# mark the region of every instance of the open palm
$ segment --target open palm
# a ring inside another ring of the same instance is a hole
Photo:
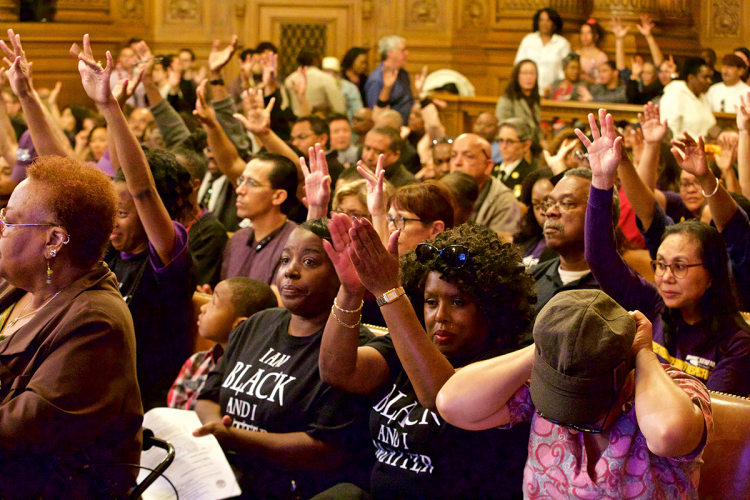
[[[667,121],[661,122],[660,117],[659,106],[650,102],[644,105],[644,112],[637,114],[640,122],[644,140],[648,143],[660,143],[663,139],[666,133],[667,127]]]
[[[350,258],[348,249],[351,242],[349,235],[349,231],[352,227],[352,223],[350,219],[347,215],[334,213],[328,223],[329,230],[331,234],[332,244],[324,240],[324,246],[338,276],[342,286],[348,291],[353,292],[361,290],[363,286],[353,265]]]
[[[589,114],[589,122],[594,140],[592,143],[580,130],[576,129],[576,133],[588,151],[592,173],[595,177],[599,177],[613,179],[621,158],[621,153],[620,144],[623,140],[616,134],[612,116],[603,109],[599,109],[599,120],[601,127],[601,134],[593,114]]]
[[[220,49],[220,43],[219,39],[214,41],[212,50],[209,56],[208,61],[210,70],[215,72],[219,71],[230,61],[232,56],[236,50],[238,40],[237,35],[233,35],[232,39],[229,45],[223,49]]]
[[[673,155],[682,169],[697,177],[701,177],[707,175],[709,171],[706,161],[704,147],[704,142],[702,136],[699,137],[697,142],[686,132],[682,141],[674,140],[671,141]],[[683,153],[680,156],[679,152]]]
[[[70,51],[72,55],[76,56],[79,60],[78,67],[84,89],[89,97],[97,104],[102,105],[107,103],[114,99],[110,86],[110,76],[114,65],[111,53],[107,50],[106,54],[107,62],[106,68],[102,68],[99,62],[94,59],[90,45],[89,34],[83,36],[83,52],[78,48],[77,44],[73,44]]]
[[[9,28],[8,33],[12,49],[7,46],[4,41],[0,41],[0,47],[5,55],[3,61],[8,67],[6,74],[12,90],[18,96],[26,96],[31,90],[31,66],[27,60],[20,41],[20,36],[15,34],[13,30]]]

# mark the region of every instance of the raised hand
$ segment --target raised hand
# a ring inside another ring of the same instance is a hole
[[[218,72],[230,61],[232,56],[236,50],[238,38],[237,35],[233,35],[230,44],[223,49],[220,48],[221,44],[221,40],[214,40],[212,50],[208,57],[209,69],[213,72]]]
[[[642,56],[635,56],[631,61],[631,67],[632,75],[637,78],[641,78],[640,77],[643,71],[643,67],[644,63]]]
[[[383,165],[384,157],[381,153],[378,158],[374,174],[360,159],[357,164],[357,170],[367,181],[367,204],[369,213],[373,216],[385,216],[386,212],[384,193],[384,170]]]
[[[697,143],[686,131],[682,140],[673,139],[671,142],[672,146],[671,151],[676,160],[682,169],[692,174],[698,178],[704,177],[710,173],[706,162],[703,137],[699,136]]]
[[[349,231],[351,242],[348,250],[351,261],[362,283],[377,298],[393,288],[400,287],[398,247],[398,238],[400,230],[396,231],[391,235],[387,250],[383,245],[377,232],[367,219],[361,218],[354,218],[352,227]]]
[[[659,144],[663,139],[667,130],[667,121],[665,118],[664,122],[660,122],[660,117],[659,106],[655,105],[651,102],[648,102],[644,107],[643,113],[638,114],[639,121],[643,132],[643,138],[646,143],[653,144]]]
[[[351,261],[349,254],[349,249],[351,242],[349,231],[352,227],[352,220],[345,214],[332,213],[331,218],[328,222],[328,227],[331,234],[331,242],[324,240],[323,245],[335,269],[341,284],[348,293],[358,293],[364,288]]]
[[[182,78],[181,72],[173,69],[169,66],[166,71],[167,75],[167,82],[170,88],[170,91],[173,92],[179,89],[180,82]]]
[[[641,24],[637,24],[636,27],[641,34],[645,37],[649,37],[651,34],[651,32],[655,25],[651,17],[647,14],[641,14],[640,18],[641,20]]]
[[[261,56],[260,61],[263,69],[262,78],[262,82],[264,86],[275,85],[277,71],[278,59],[278,55],[270,52],[266,52]]]
[[[394,86],[398,76],[399,70],[398,68],[391,68],[383,65],[383,77],[384,87],[389,89]]]
[[[106,55],[107,63],[106,68],[102,68],[101,63],[94,59],[90,44],[89,35],[85,34],[83,38],[83,51],[74,43],[70,49],[70,53],[79,59],[78,67],[84,89],[89,97],[98,105],[104,105],[116,102],[110,88],[110,76],[114,65],[111,53],[107,50]]]
[[[740,106],[735,105],[736,118],[738,130],[741,132],[745,132],[750,131],[750,93],[748,93],[746,97],[741,95],[740,96]]]
[[[307,71],[306,67],[302,67],[298,67],[294,76],[291,80],[292,90],[297,96],[301,96],[306,95],[307,83],[306,71]]]
[[[552,156],[547,150],[543,150],[543,154],[548,167],[552,170],[555,175],[559,174],[567,169],[565,162],[565,159],[570,152],[577,146],[578,142],[576,139],[570,138],[572,139],[565,139],[559,149],[556,155]]]
[[[617,17],[612,17],[612,25],[611,30],[617,39],[623,39],[627,34],[629,32],[630,26],[624,27],[622,25],[621,19]]]
[[[726,171],[732,168],[732,163],[736,158],[738,143],[738,136],[733,133],[721,133],[718,139],[718,144],[721,149],[721,153],[715,156],[715,160],[717,165],[722,172]]]
[[[197,96],[195,108],[193,112],[194,116],[203,124],[210,124],[216,122],[216,116],[214,108],[208,104],[205,96],[207,80],[204,80],[196,89],[196,96]]]
[[[275,98],[271,98],[267,106],[264,107],[264,102],[263,93],[261,89],[255,90],[249,89],[242,93],[243,105],[245,114],[234,114],[233,117],[240,121],[246,129],[254,134],[259,135],[267,134],[270,130],[270,121],[271,111],[275,102]]]
[[[5,74],[8,79],[12,90],[18,97],[25,97],[31,93],[33,87],[31,77],[31,64],[27,60],[20,41],[20,35],[16,35],[12,29],[8,29],[8,34],[11,44],[12,50],[6,45],[4,41],[0,40],[0,48],[4,53],[3,61],[8,67]]]
[[[423,89],[424,84],[426,79],[428,75],[428,68],[426,64],[422,69],[420,74],[416,75],[415,81],[416,95],[421,96]]]
[[[638,352],[645,349],[649,351],[653,350],[652,335],[652,325],[648,318],[644,314],[639,311],[631,311],[629,313],[636,323],[637,328],[631,350],[634,359]]]
[[[121,108],[125,103],[134,93],[136,89],[143,79],[149,64],[141,64],[135,67],[133,78],[129,79],[126,77],[119,79],[112,91],[114,96]]]
[[[311,207],[324,208],[321,216],[325,217],[325,208],[330,200],[331,188],[331,178],[329,174],[325,153],[321,145],[316,143],[314,148],[309,148],[309,158],[310,168],[307,167],[304,157],[300,157],[300,165],[304,176],[305,182],[306,206]]]
[[[61,90],[62,84],[60,81],[57,81],[54,87],[50,92],[47,101],[50,107],[56,106],[58,97]]]
[[[617,135],[615,126],[611,115],[604,109],[600,109],[598,114],[601,127],[601,135],[593,113],[588,115],[590,127],[594,141],[590,141],[580,129],[574,131],[588,151],[590,164],[593,176],[592,185],[600,189],[608,189],[612,188],[621,156],[621,146],[622,138]]]

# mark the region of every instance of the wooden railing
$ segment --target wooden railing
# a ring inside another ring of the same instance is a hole
[[[457,136],[464,132],[470,132],[474,121],[478,115],[484,112],[494,113],[498,97],[462,97],[442,94],[438,97],[447,103],[447,108],[440,111],[441,119],[449,136]],[[560,119],[568,123],[575,119],[586,121],[588,113],[596,113],[600,107],[604,107],[610,112],[615,120],[625,120],[637,122],[637,116],[644,108],[639,105],[599,103],[591,103],[564,101],[542,100],[542,121],[549,121]],[[735,113],[715,113],[718,125],[723,128],[734,128],[736,124]]]

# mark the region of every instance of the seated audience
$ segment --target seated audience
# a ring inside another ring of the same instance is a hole
[[[359,158],[359,149],[352,142],[352,129],[349,121],[345,115],[341,114],[333,114],[328,120],[330,139],[330,150],[337,153],[337,159],[340,164],[346,168],[350,166],[354,166]]]
[[[499,233],[508,233],[512,235],[516,232],[521,213],[512,191],[499,180],[491,175],[494,165],[492,161],[490,144],[483,138],[474,134],[462,134],[453,143],[450,166],[451,172],[464,172],[475,178],[480,191],[470,219],[478,224],[484,225]]]
[[[317,116],[304,116],[297,119],[292,127],[291,134],[291,144],[295,147],[302,157],[309,161],[308,155],[311,148],[314,149],[316,144],[321,144],[325,151],[329,143],[330,132],[329,125],[321,118]],[[344,168],[343,164],[339,162],[338,157],[339,153],[332,148],[326,154],[326,159],[333,186]]]
[[[740,47],[733,50],[733,54],[741,58],[748,68],[750,68],[750,49],[744,47]],[[742,80],[746,83],[750,83],[750,71],[746,71],[746,72],[743,76]]]
[[[372,218],[368,209],[367,190],[367,180],[363,179],[353,181],[343,184],[337,187],[332,198],[332,204],[333,212],[345,214],[351,218],[354,217],[371,219]]]
[[[301,498],[308,498],[340,482],[350,482],[362,487],[367,484],[372,454],[366,431],[366,401],[362,397],[349,395],[324,383],[317,367],[323,332],[340,285],[335,269],[324,249],[323,238],[331,238],[324,221],[306,221],[291,232],[281,255],[277,284],[284,307],[263,311],[246,320],[231,334],[224,354],[207,379],[196,405],[196,410],[204,425],[193,433],[197,436],[213,434],[222,446],[238,474],[244,498],[286,498],[292,492]],[[364,344],[374,338],[367,329],[358,324],[351,329],[357,332],[358,343]]]
[[[534,89],[537,95],[556,80],[563,78],[562,63],[563,58],[572,51],[569,42],[562,36],[563,20],[555,9],[545,8],[536,12],[533,17],[533,33],[526,35],[521,42],[514,61],[515,68],[523,61],[527,59],[535,63],[535,74],[538,69],[538,86],[536,86],[536,73],[534,78],[535,84]],[[511,116],[497,116],[501,120]],[[511,82],[516,80],[511,76]]]
[[[379,40],[378,47],[381,62],[379,66],[370,73],[365,86],[366,100],[366,106],[371,109],[377,106],[383,108],[389,107],[399,112],[402,118],[402,123],[407,123],[414,101],[409,73],[404,67],[408,58],[409,53],[406,49],[406,42],[404,38],[397,36],[388,36]]]
[[[611,212],[611,200],[617,169],[621,161],[621,150],[611,116],[600,110],[601,136],[593,116],[589,115],[594,142],[590,142],[580,131],[579,136],[589,151],[593,177],[586,216],[586,259],[601,288],[626,309],[642,311],[653,325],[653,349],[661,362],[669,364],[703,381],[708,389],[738,395],[750,395],[750,328],[741,317],[729,270],[726,245],[717,229],[698,221],[686,221],[667,228],[654,261],[655,285],[647,282],[623,261],[616,251]],[[703,146],[687,140],[683,143],[674,142],[676,154],[686,155],[681,166],[691,169],[706,190],[709,182],[716,188],[712,196],[718,197],[713,207],[726,206],[729,196],[707,168],[702,150]],[[730,218],[720,214],[713,214],[719,228]],[[744,225],[749,226],[745,216]]]
[[[722,82],[713,84],[706,93],[706,97],[713,112],[723,112],[734,113],[736,108],[740,107],[740,96],[746,96],[750,90],[750,86],[741,80],[747,69],[747,67],[742,59],[737,56],[732,54],[727,54],[722,60],[722,69],[720,74]]]
[[[717,61],[717,54],[713,49],[709,48],[702,48],[700,56],[706,61],[707,65],[711,71],[711,78],[712,84],[720,83],[722,79],[721,71],[718,71],[714,68]]]
[[[600,65],[599,69],[598,84],[591,86],[590,91],[593,102],[623,103],[627,103],[626,88],[625,84],[621,79],[616,67],[616,63],[612,61],[608,61]]]
[[[345,99],[346,107],[346,114],[349,119],[353,118],[354,113],[363,107],[363,102],[357,85],[347,79],[341,77],[341,71],[338,59],[334,57],[326,57],[322,59],[321,67],[324,72],[334,77],[338,87]]]
[[[503,162],[492,171],[508,188],[512,189],[515,197],[519,199],[521,192],[521,185],[525,178],[535,169],[525,159],[531,146],[532,132],[527,123],[519,118],[509,118],[500,123],[498,140],[503,158]]]
[[[694,137],[702,136],[706,137],[717,123],[705,94],[711,84],[709,69],[702,58],[691,57],[684,62],[679,80],[675,80],[666,85],[659,105],[661,120],[668,120],[668,125],[674,137],[681,137],[685,131]]]
[[[396,110],[382,110],[375,115],[374,122],[375,127],[389,127],[398,131],[402,139],[401,147],[402,147],[399,161],[411,174],[416,174],[421,168],[420,158],[415,147],[409,141],[404,138],[406,128],[403,125],[401,116]]]
[[[260,153],[250,161],[237,181],[237,200],[236,204],[238,216],[250,220],[253,226],[236,231],[227,244],[223,257],[221,280],[237,276],[243,276],[269,284],[274,283],[280,256],[288,237],[297,225],[284,215],[296,200],[297,182],[297,168],[288,158],[269,153]]]
[[[389,126],[379,126],[370,130],[366,135],[361,157],[361,161],[371,172],[375,171],[379,157],[383,156],[383,166],[385,177],[394,187],[398,188],[416,182],[416,177],[401,163],[401,154],[405,147],[397,129]]]
[[[514,117],[523,119],[534,133],[537,140],[539,136],[539,125],[541,121],[540,90],[537,80],[537,66],[532,60],[525,59],[515,65],[511,74],[510,79],[503,96],[500,97],[496,107],[495,114],[499,121]]]
[[[193,354],[183,365],[168,394],[167,407],[194,410],[198,398],[210,373],[222,357],[232,331],[245,320],[258,312],[278,306],[277,298],[267,284],[244,277],[234,277],[221,282],[215,287],[210,301],[201,307],[197,323],[199,336],[216,343],[211,349]]]
[[[522,465],[526,458],[527,428],[466,432],[446,423],[435,409],[435,398],[440,387],[459,368],[479,359],[487,359],[517,347],[518,336],[530,324],[533,296],[531,278],[516,271],[521,258],[510,246],[502,244],[494,232],[471,223],[447,231],[403,256],[400,267],[395,236],[390,239],[388,251],[370,224],[336,215],[330,223],[333,241],[325,246],[342,282],[324,332],[319,363],[322,379],[334,386],[353,393],[367,395],[374,403],[370,416],[370,432],[377,461],[371,475],[372,498],[412,498],[451,499],[464,498],[518,498],[520,491]],[[377,296],[390,333],[362,345],[356,333],[365,288]],[[410,301],[402,297],[407,291],[424,296],[425,330],[421,326]],[[399,440],[388,438],[398,433]]]
[[[439,181],[429,180],[420,183],[414,184],[397,189],[387,201],[387,216],[389,237],[398,231],[398,253],[402,256],[414,250],[418,244],[433,238],[438,234],[454,226],[454,201],[450,190]]]
[[[654,63],[647,61],[643,62],[639,61],[637,65],[634,63],[631,77],[626,83],[626,95],[629,104],[639,104],[643,105],[651,101],[654,101],[662,95],[664,88],[659,79],[657,68]]]
[[[545,91],[545,98],[559,101],[591,101],[591,96],[587,88],[587,83],[581,79],[581,66],[580,55],[573,53],[569,53],[563,60],[563,70],[564,78],[555,80]]]
[[[431,153],[432,161],[435,171],[435,177],[440,178],[451,171],[450,166],[452,151],[452,146],[454,139],[450,137],[444,137],[432,141],[431,146]]]
[[[356,139],[356,145],[359,146],[363,145],[366,135],[374,126],[374,122],[372,119],[372,109],[365,107],[355,113],[352,119],[352,129],[353,135]]]
[[[472,430],[514,426],[521,422],[532,422],[523,487],[525,497],[532,498],[539,492],[554,491],[557,495],[584,498],[696,498],[703,449],[711,438],[713,427],[710,398],[702,383],[672,367],[662,365],[652,351],[651,323],[639,310],[629,313],[601,291],[568,291],[554,298],[538,316],[534,330],[535,344],[517,352],[473,364],[457,372],[440,391],[436,405],[443,416],[455,425]]]
[[[367,105],[367,98],[365,88],[367,79],[368,59],[367,57],[369,50],[361,47],[353,47],[347,51],[341,61],[341,76],[356,85],[359,89],[363,105]]]
[[[608,61],[608,57],[598,46],[604,36],[604,30],[598,22],[594,19],[590,17],[580,28],[580,40],[581,48],[574,51],[580,58],[581,80],[590,84],[597,83],[603,83],[600,78],[600,67]],[[563,60],[563,66],[565,66],[565,60]]]

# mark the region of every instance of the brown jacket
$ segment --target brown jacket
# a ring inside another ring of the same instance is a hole
[[[111,493],[122,494],[133,485],[138,470],[110,464],[140,463],[142,409],[136,376],[135,339],[131,315],[120,294],[115,276],[105,264],[101,264],[70,285],[7,339],[0,341],[0,498],[102,498]],[[4,310],[25,293],[0,279],[0,311]]]

